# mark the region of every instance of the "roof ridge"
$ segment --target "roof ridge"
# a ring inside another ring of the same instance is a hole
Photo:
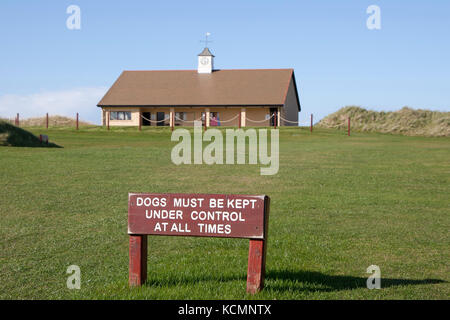
[[[259,68],[255,69],[214,69],[214,71],[271,71],[276,70],[280,71],[289,70],[294,71],[294,69],[292,68]],[[123,72],[189,72],[187,71],[193,72],[193,71],[197,72],[197,69],[176,69],[162,70],[154,69],[152,70],[123,70]]]

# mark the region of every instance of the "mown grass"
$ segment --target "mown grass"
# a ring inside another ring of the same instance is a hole
[[[450,292],[449,280],[450,174],[450,139],[356,133],[348,138],[344,132],[322,129],[310,133],[304,128],[282,128],[280,134],[280,170],[276,176],[260,176],[259,165],[173,165],[170,159],[171,143],[169,128],[147,128],[140,133],[134,128],[115,128],[110,131],[97,127],[87,127],[80,130],[30,128],[34,134],[45,133],[62,149],[0,147],[0,244],[0,299],[319,299],[448,299]],[[148,281],[144,287],[132,289],[128,288],[127,192],[160,192],[268,194],[271,199],[266,288],[255,296],[245,294],[248,240],[234,239],[149,236]],[[366,268],[373,264],[381,268],[382,290],[366,289]],[[68,290],[66,268],[73,264],[81,266],[82,290]]]

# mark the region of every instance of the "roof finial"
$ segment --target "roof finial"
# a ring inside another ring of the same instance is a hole
[[[205,44],[206,49],[208,46],[208,42],[214,42],[209,40],[208,41],[208,37],[212,34],[210,32],[206,32],[205,36],[205,40],[201,40],[200,42],[204,42]]]

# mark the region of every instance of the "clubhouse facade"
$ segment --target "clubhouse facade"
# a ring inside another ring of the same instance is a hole
[[[198,56],[198,70],[124,71],[97,105],[102,111],[101,120],[103,125],[118,126],[193,126],[194,120],[201,121],[204,126],[226,126],[237,127],[237,125],[254,127],[265,126],[297,126],[300,109],[300,105],[294,73],[294,69],[245,69],[215,70],[213,67],[214,57],[207,47]]]

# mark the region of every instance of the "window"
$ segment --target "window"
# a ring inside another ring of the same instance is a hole
[[[220,122],[219,113],[217,112],[210,112],[210,126],[220,126]],[[205,124],[205,120],[206,116],[205,117],[205,112],[202,112],[201,116],[202,124],[203,125]]]
[[[183,121],[187,120],[186,112],[175,112],[175,118],[176,122],[177,120],[179,121]]]
[[[113,111],[115,112],[110,112],[110,120],[131,120],[131,112],[117,111],[119,112]]]
[[[219,113],[217,112],[210,112],[210,126],[220,126]]]

